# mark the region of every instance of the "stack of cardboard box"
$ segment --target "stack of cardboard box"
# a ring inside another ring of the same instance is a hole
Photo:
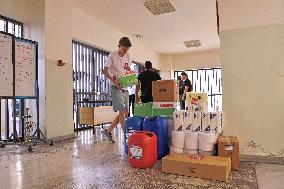
[[[186,110],[184,111],[179,110],[174,112],[173,117],[174,129],[171,133],[176,133],[172,136],[172,140],[177,140],[180,144],[180,138],[174,139],[174,136],[180,136],[175,132],[186,133],[184,138],[185,142],[183,153],[176,153],[182,151],[178,150],[162,159],[162,171],[168,173],[210,179],[214,180],[227,181],[231,168],[238,170],[239,168],[239,144],[236,137],[218,137],[222,132],[222,122],[223,112],[207,112],[207,93],[187,93]],[[218,156],[213,156],[213,149],[217,151],[216,147],[217,139],[218,138]],[[173,145],[177,142],[171,141]],[[173,146],[171,149],[175,149]],[[189,152],[191,152],[197,153],[195,154]],[[205,170],[210,170],[209,172]]]
[[[153,116],[158,116],[163,117],[172,118],[174,112],[176,108],[178,99],[178,91],[177,84],[176,80],[162,80],[158,81],[153,81],[152,86],[153,106]]]
[[[153,103],[141,103],[135,104],[134,114],[135,116],[152,117],[165,117],[170,119],[173,117],[173,113],[176,109],[178,97],[178,94],[176,80],[163,80],[159,81],[153,81],[152,85],[152,89]]]
[[[174,124],[175,124],[174,128],[179,128],[178,132],[185,132],[185,138],[186,144],[184,147],[184,152],[195,152],[197,151],[201,154],[210,155],[217,154],[217,149],[216,147],[218,135],[222,132],[222,120],[223,112],[207,112],[208,108],[207,93],[197,93],[191,92],[187,93],[186,104],[186,109],[188,110],[183,111],[179,110],[174,112]],[[196,132],[198,134],[193,134],[192,132]],[[197,143],[198,144],[198,148],[195,147]]]
[[[237,137],[231,136],[219,136],[218,141],[218,156],[195,155],[174,153],[167,156],[162,159],[162,171],[166,173],[170,173],[179,175],[190,176],[208,179],[215,180],[223,181],[227,182],[231,169],[236,170],[240,170],[239,149],[239,143]]]

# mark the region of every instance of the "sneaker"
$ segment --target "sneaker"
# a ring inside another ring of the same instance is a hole
[[[106,130],[101,131],[108,139],[110,142],[115,143],[115,142],[112,138],[112,134],[105,129]]]

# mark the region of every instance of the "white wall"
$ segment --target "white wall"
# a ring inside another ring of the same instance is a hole
[[[219,4],[220,27],[220,31],[223,31],[239,29],[253,27],[271,25],[284,23],[284,1],[282,0],[236,0],[218,0]]]
[[[210,68],[221,67],[220,56],[220,54],[219,49],[215,49],[217,50],[204,51],[196,53],[192,53],[182,54],[173,55],[173,65],[172,65],[174,70],[186,70],[195,69]]]
[[[26,22],[29,20],[30,16],[29,17],[28,6],[28,0],[1,0],[0,3],[0,14],[4,16],[9,17],[11,18],[25,23]]]
[[[45,1],[43,0],[26,0],[27,2],[26,4],[29,17],[28,16],[28,20],[24,22],[24,38],[30,39],[38,42],[38,65],[39,71],[38,75],[39,89],[39,95],[40,99],[39,106],[41,107],[39,110],[40,123],[40,127],[43,133],[46,135],[45,118],[45,48],[44,44],[45,40],[44,35],[44,25],[45,19],[44,21],[45,5]],[[36,115],[36,101],[34,100],[26,100],[26,107],[30,107],[30,113],[34,115]],[[32,121],[36,121],[36,117],[34,116]]]
[[[161,75],[163,79],[170,79],[174,78],[174,71],[185,70],[197,69],[210,68],[221,67],[220,56],[220,51],[221,50],[218,49],[214,50],[204,51],[192,53],[176,54],[172,55],[168,54],[160,54],[160,61],[158,67],[161,71]]]
[[[129,37],[133,45],[130,49],[130,53],[132,58],[139,63],[143,63],[148,60],[152,62],[155,67],[157,67],[159,60],[159,54],[150,49],[141,43],[140,41],[133,37],[133,34],[124,34],[114,29],[110,26],[103,23],[99,21],[95,18],[89,15],[78,9],[73,7],[72,10],[72,33],[74,40],[78,40],[108,51],[113,51],[117,49],[118,42],[121,37],[125,36]]]
[[[281,19],[281,15],[284,11],[278,11],[283,8],[283,1],[256,1],[254,0],[249,2],[244,0],[234,1],[222,1],[221,7],[223,24],[222,32],[220,33],[221,45],[222,78],[223,84],[223,108],[225,112],[225,134],[238,136],[243,147],[251,140],[264,147],[264,151],[281,152],[284,148],[284,133],[283,128],[284,122],[282,118],[284,113],[284,103],[283,99],[284,87],[284,25]],[[240,151],[245,153],[249,152],[244,148]],[[274,25],[276,20],[283,24]],[[266,13],[259,13],[261,9]],[[262,152],[261,151],[254,152],[257,154]],[[264,19],[267,14],[269,18]],[[235,10],[242,10],[237,13]],[[241,19],[236,19],[238,15]],[[278,2],[278,4],[273,3]]]
[[[50,138],[72,134],[74,132],[73,121],[73,103],[72,70],[72,8],[68,1],[64,0],[49,0],[45,2],[45,32],[46,64],[46,114],[47,137]],[[57,65],[57,60],[61,60],[67,64],[60,68]],[[58,7],[60,7],[60,11],[58,11]]]
[[[226,114],[225,125],[225,134],[234,135],[239,136],[241,143],[246,143],[250,140],[253,140],[267,149],[276,152],[280,152],[284,147],[284,132],[283,128],[284,122],[282,118],[284,114],[284,103],[283,99],[284,87],[284,25],[278,25],[276,26],[269,26],[253,28],[236,31],[225,32],[221,34],[221,49],[223,92],[223,107]]]
[[[163,80],[164,79],[170,79],[174,78],[172,76],[173,69],[172,71],[173,57],[173,56],[169,54],[160,54],[160,56],[159,60],[160,60],[158,65],[156,65],[159,70],[160,70],[160,74]]]

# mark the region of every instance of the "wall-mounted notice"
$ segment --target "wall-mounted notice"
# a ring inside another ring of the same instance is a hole
[[[13,96],[13,70],[12,51],[12,42],[13,38],[11,36],[0,33],[0,96],[9,96],[9,97]]]
[[[36,46],[34,43],[19,39],[16,38],[15,43],[15,88],[16,96],[35,96],[35,86],[36,74],[35,76],[36,68]]]

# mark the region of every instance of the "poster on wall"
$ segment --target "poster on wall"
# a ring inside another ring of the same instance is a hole
[[[16,96],[20,97],[23,96],[34,96],[36,95],[35,91],[36,75],[35,76],[36,68],[36,46],[34,43],[20,39],[16,38],[15,43],[15,88]]]
[[[13,96],[13,70],[12,51],[12,43],[13,39],[11,36],[1,33],[0,34],[0,80],[0,96],[3,96],[8,97]]]

